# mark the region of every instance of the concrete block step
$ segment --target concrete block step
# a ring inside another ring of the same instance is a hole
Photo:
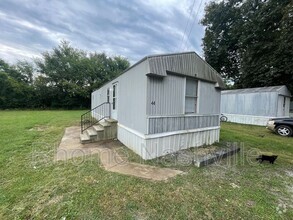
[[[88,128],[86,131],[88,135],[90,138],[98,136],[97,135],[97,131],[93,128]]]
[[[80,135],[80,139],[81,143],[90,143],[91,141],[91,140],[87,133],[85,132],[81,134]]]
[[[117,123],[118,121],[114,119],[110,118],[104,120],[107,122],[110,123]]]
[[[96,130],[98,132],[103,132],[104,131],[104,127],[100,125],[96,125],[92,127],[95,129],[93,130]]]

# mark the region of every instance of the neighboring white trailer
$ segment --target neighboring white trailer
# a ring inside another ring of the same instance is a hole
[[[284,117],[289,117],[290,99],[291,95],[289,90],[283,85],[281,86],[264,87],[256,88],[242,89],[230,90],[226,90],[221,92],[221,113],[225,115],[228,119],[228,121],[237,123],[246,124],[258,125],[265,126],[269,118]]]

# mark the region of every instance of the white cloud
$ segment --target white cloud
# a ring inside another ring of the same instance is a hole
[[[58,44],[60,41],[61,40],[67,37],[67,35],[66,34],[50,30],[47,28],[46,27],[37,25],[26,20],[19,19],[19,18],[7,15],[3,13],[0,13],[0,19],[1,19],[5,22],[7,22],[11,24],[13,26],[17,26],[23,28],[21,29],[26,29],[38,31],[39,32],[45,36],[50,40]]]
[[[188,16],[190,12],[189,8],[192,1],[184,0],[179,1],[177,0],[146,0],[142,2],[147,6],[160,13],[162,13],[162,16],[172,16],[174,15],[174,11],[176,10],[180,11],[183,15]]]
[[[36,52],[38,51],[31,50],[31,49],[27,47],[23,47],[19,45],[10,46],[6,45],[0,44],[0,57],[4,59],[9,62],[20,60],[29,60],[33,58],[40,58],[40,53]]]
[[[184,50],[194,50],[201,53],[201,39],[203,36],[203,28],[198,23],[199,18],[193,23],[197,9],[200,17],[203,15],[203,5],[205,1],[202,2],[202,7],[198,8],[201,1],[195,1],[195,6],[192,8],[193,1],[187,0],[147,0],[141,1],[131,0],[127,1],[109,0],[99,1],[91,0],[59,1],[53,0],[49,1],[27,0],[21,1],[21,5],[17,0],[10,1],[0,1],[0,25],[2,32],[0,39],[1,50],[0,51],[0,58],[8,59],[13,62],[15,60],[32,56],[39,56],[42,51],[49,50],[56,45],[63,39],[71,41],[73,46],[90,51],[105,52],[110,55],[121,55],[126,57],[132,62],[136,61],[147,55],[155,53],[161,53],[178,52],[179,49]],[[188,21],[189,26],[185,32],[183,31]],[[188,34],[191,27],[192,23],[193,24],[191,33],[188,39]]]

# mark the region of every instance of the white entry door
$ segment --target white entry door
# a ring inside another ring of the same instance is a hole
[[[118,113],[118,83],[114,83],[116,84],[113,84],[112,93],[112,111],[111,118],[118,120],[117,113],[118,115],[117,111]]]

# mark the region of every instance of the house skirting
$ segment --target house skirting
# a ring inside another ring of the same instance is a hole
[[[163,156],[176,151],[193,147],[198,147],[204,145],[210,145],[214,143],[219,141],[220,130],[220,126],[188,130],[176,131],[156,134],[146,135],[137,132],[131,129],[120,124],[118,124],[118,140],[122,142],[126,146],[142,157],[144,159],[152,159],[158,157]]]
[[[273,116],[262,116],[248,115],[230,114],[222,113],[228,118],[228,122],[231,122],[243,124],[257,125],[262,126],[266,126],[267,122],[269,119],[275,117]]]

